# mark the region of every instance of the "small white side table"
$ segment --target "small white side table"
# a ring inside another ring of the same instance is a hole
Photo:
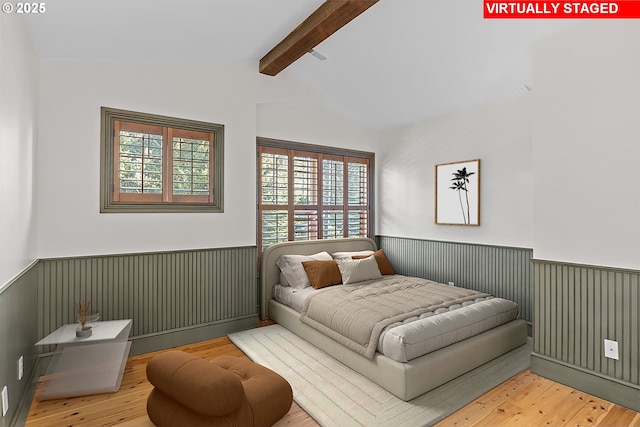
[[[131,344],[128,339],[132,323],[131,319],[126,320],[106,321],[88,323],[92,328],[92,336],[84,338],[77,338],[75,334],[78,324],[70,324],[64,325],[41,340],[35,345],[58,345],[42,383],[37,396],[38,400],[43,400],[118,391],[120,386]]]

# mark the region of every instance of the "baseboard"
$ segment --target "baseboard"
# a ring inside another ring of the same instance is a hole
[[[640,412],[640,386],[633,384],[624,382],[575,366],[556,360],[534,352],[531,356],[531,372],[538,375],[609,401],[637,412]]]
[[[207,340],[228,335],[228,334],[257,327],[258,321],[258,317],[256,313],[255,315],[239,318],[231,319],[209,324],[171,330],[140,336],[131,337],[132,344],[130,356],[142,354],[193,343]]]

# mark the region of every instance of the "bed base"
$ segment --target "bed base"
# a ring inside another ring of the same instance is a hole
[[[502,325],[465,340],[404,363],[398,362],[378,353],[370,360],[340,344],[323,334],[301,322],[296,311],[274,300],[269,301],[269,314],[271,319],[322,350],[350,368],[368,378],[401,399],[407,401],[427,392],[527,342],[527,326],[524,320],[518,319]]]

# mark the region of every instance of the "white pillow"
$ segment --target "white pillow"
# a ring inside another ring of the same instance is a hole
[[[281,270],[281,278],[282,275],[287,283],[287,285],[280,283],[285,286],[290,286],[296,289],[302,289],[311,286],[305,271],[302,265],[302,262],[316,260],[332,260],[333,258],[326,251],[311,255],[283,255],[279,257],[276,263]]]
[[[383,277],[378,267],[377,262],[373,256],[367,258],[354,260],[345,258],[336,260],[339,269],[342,276],[342,283],[345,285]]]
[[[290,285],[287,279],[281,270],[280,275],[280,285],[282,286],[289,287]]]
[[[332,254],[332,258],[337,259],[350,258],[354,256],[366,256],[371,255],[375,252],[371,250],[366,250],[362,251],[340,252],[336,252]]]

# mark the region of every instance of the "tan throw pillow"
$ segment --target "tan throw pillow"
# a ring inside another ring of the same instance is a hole
[[[318,289],[329,286],[340,284],[342,281],[341,273],[335,260],[316,260],[312,261],[305,261],[301,263],[313,288]]]
[[[342,283],[346,285],[373,279],[378,279],[382,277],[374,257],[368,257],[363,259],[340,259],[336,260],[342,277]]]
[[[394,275],[395,273],[393,268],[391,264],[383,250],[379,249],[373,253],[373,255],[378,265],[378,267],[382,275]],[[366,256],[359,255],[351,257],[354,259],[362,259],[368,257]]]

